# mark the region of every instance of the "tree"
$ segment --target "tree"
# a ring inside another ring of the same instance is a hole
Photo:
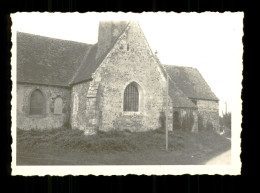
[[[223,113],[222,111],[222,117],[221,115],[219,121],[220,119],[220,125],[225,127],[229,129],[231,129],[231,112],[227,112]]]

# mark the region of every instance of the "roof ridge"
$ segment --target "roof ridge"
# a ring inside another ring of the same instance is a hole
[[[190,66],[183,66],[177,65],[167,64],[163,64],[161,65],[172,67],[170,66],[175,67],[179,68],[177,67],[182,68],[187,68],[198,69],[196,67]]]
[[[46,39],[50,39],[60,41],[75,43],[89,45],[91,46],[96,44],[93,44],[82,42],[71,40],[62,39],[58,38],[51,37],[37,34],[33,34],[25,32],[17,31],[17,34],[23,34],[29,36],[34,36],[39,38],[40,37]]]
[[[189,98],[192,96],[196,98],[203,98],[213,100],[219,100],[218,98],[200,72],[197,68],[192,67],[180,66],[168,65],[164,65],[167,70],[167,72],[170,76],[173,81],[176,82],[177,87]]]

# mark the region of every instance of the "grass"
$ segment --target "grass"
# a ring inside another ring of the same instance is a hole
[[[151,165],[158,164],[168,164],[172,165],[177,164],[201,164],[214,156],[231,148],[231,142],[224,137],[212,132],[206,131],[195,134],[187,131],[177,130],[173,132],[169,132],[169,151],[165,152],[165,132],[158,130],[132,133],[128,131],[113,131],[105,132],[99,131],[97,135],[91,136],[84,136],[83,131],[62,128],[58,129],[41,131],[37,130],[26,131],[17,129],[17,165],[46,165],[51,164],[64,165],[68,164],[73,165],[94,165],[92,164],[124,165],[147,164]]]

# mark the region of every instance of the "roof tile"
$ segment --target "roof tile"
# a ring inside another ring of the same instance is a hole
[[[171,65],[164,65],[168,74],[175,83],[178,88],[189,98],[199,99],[212,100],[218,101],[219,100],[213,92],[205,80],[200,73],[196,68],[179,66]]]
[[[91,45],[83,43],[70,41],[66,40],[62,40],[34,35],[26,33],[18,32],[17,35],[17,81],[22,82],[54,85],[63,86],[69,86],[69,84],[80,65],[85,55],[88,51],[90,49]]]

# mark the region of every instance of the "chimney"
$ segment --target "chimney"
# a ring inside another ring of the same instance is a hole
[[[96,59],[98,59],[108,52],[108,51],[112,46],[116,40],[121,34],[124,30],[129,22],[127,21],[100,21],[99,23],[98,42],[98,48],[96,56]]]

